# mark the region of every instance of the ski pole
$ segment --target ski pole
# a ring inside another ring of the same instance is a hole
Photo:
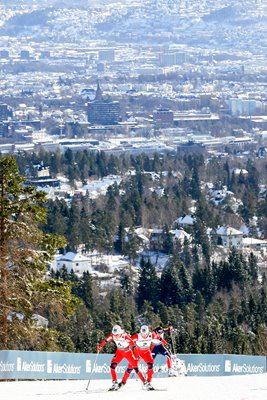
[[[175,351],[174,340],[173,335],[174,334],[170,333],[172,346],[172,351],[170,351],[174,354],[172,355],[175,355]]]
[[[99,354],[99,351],[98,351],[95,358],[93,365],[93,367],[90,374],[87,385],[86,390],[87,391],[89,387],[91,381],[92,375],[94,371],[96,364]]]
[[[159,365],[155,378],[158,378],[160,374],[162,371],[162,367],[160,366]]]

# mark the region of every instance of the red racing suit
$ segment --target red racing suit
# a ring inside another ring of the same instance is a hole
[[[129,334],[123,332],[120,336],[116,337],[112,334],[108,335],[105,339],[101,341],[97,349],[99,352],[108,342],[114,341],[117,348],[115,352],[114,356],[111,361],[110,368],[111,375],[113,381],[117,381],[117,377],[116,368],[119,363],[125,358],[129,363],[138,375],[142,382],[145,382],[143,375],[138,368],[138,361],[133,352],[132,347],[134,343]]]
[[[147,382],[151,382],[153,374],[153,368],[154,360],[152,356],[151,349],[152,343],[161,343],[166,344],[166,342],[163,338],[163,341],[160,336],[154,332],[150,332],[147,337],[143,337],[140,333],[134,334],[131,338],[134,344],[134,356],[138,359],[143,359],[147,364],[148,369],[147,372]],[[133,368],[130,362],[122,379],[122,382],[125,384],[131,373]]]

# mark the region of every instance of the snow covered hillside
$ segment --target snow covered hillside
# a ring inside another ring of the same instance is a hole
[[[125,400],[149,399],[158,400],[247,400],[265,400],[267,395],[267,374],[261,374],[257,375],[247,375],[220,377],[197,377],[155,378],[152,383],[159,391],[144,391],[141,386],[140,382],[133,377],[129,380],[124,388],[116,392],[106,392],[112,382],[108,380],[91,380],[88,391],[86,392],[87,381],[46,381],[0,382],[1,400],[8,400],[12,399],[27,400],[37,399],[42,400],[80,400],[84,399],[97,400],[104,400],[108,399]]]

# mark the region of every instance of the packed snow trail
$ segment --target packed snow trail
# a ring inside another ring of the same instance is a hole
[[[0,382],[0,386],[1,400],[9,400],[13,399],[22,400],[103,400],[111,399],[122,400],[163,400],[266,400],[267,396],[267,374],[215,377],[193,377],[157,378],[153,379],[153,386],[159,390],[151,391],[143,390],[140,382],[133,378],[129,379],[126,385],[121,390],[114,392],[108,392],[111,382],[110,380],[91,380],[88,390],[86,392],[87,381],[33,381],[11,382]]]

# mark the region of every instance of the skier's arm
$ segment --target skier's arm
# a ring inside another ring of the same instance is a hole
[[[102,348],[108,343],[112,341],[113,339],[112,335],[110,333],[110,335],[101,341],[99,345],[97,345],[97,351],[98,353],[101,352]]]
[[[135,335],[131,336],[131,340],[132,344],[131,343],[132,350],[136,359],[138,360],[140,358],[138,346],[137,346],[136,342],[138,339],[138,334],[133,334]]]
[[[134,343],[133,337],[131,337],[128,333],[127,335],[126,333],[125,338],[129,343],[129,344],[132,349],[135,345],[135,341]]]
[[[161,343],[162,345],[166,345],[167,343],[165,339],[164,339],[158,334],[154,332],[152,334],[152,343],[155,345],[157,345]]]
[[[167,342],[165,339],[162,339],[161,342],[163,346],[166,346]]]
[[[163,329],[164,333],[166,333],[170,334],[175,331],[175,330],[172,324],[171,323],[167,326],[169,327]]]

